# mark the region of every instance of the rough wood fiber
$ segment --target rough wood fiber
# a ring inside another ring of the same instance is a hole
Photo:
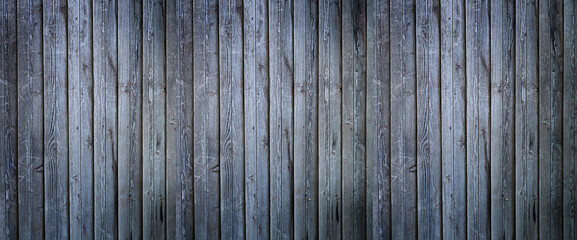
[[[94,215],[95,221],[94,232],[95,238],[117,238],[117,226],[117,152],[118,148],[117,135],[117,39],[116,0],[110,0],[106,1],[95,1],[93,7],[93,51],[94,63],[93,67],[94,75],[94,197]]]
[[[466,136],[466,119],[465,103],[466,94],[465,63],[465,0],[441,0],[441,20],[440,24],[441,58],[441,141],[442,163],[441,170],[442,192],[442,236],[446,239],[465,239],[466,233],[466,150],[465,146]]]
[[[165,56],[165,14],[166,4],[164,0],[145,0],[143,4],[143,116],[143,214],[143,235],[145,239],[164,239],[166,235],[166,177],[166,99]]]
[[[220,228],[219,197],[219,101],[218,56],[218,7],[216,0],[194,0],[193,5],[193,38],[194,50],[193,61],[194,65],[193,69],[194,73],[193,83],[194,87],[194,110],[194,137],[194,168],[194,219],[195,239],[219,239]]]
[[[271,239],[292,239],[294,233],[293,216],[293,155],[293,89],[293,6],[291,0],[269,1],[269,24],[269,50],[270,110],[270,190],[270,197]]]
[[[440,67],[440,0],[427,0],[416,3],[416,47],[417,103],[417,136],[416,140],[417,148],[417,193],[418,239],[441,239],[441,133],[441,124]]]
[[[515,235],[515,173],[514,124],[515,104],[514,100],[515,92],[515,46],[515,38],[514,23],[515,5],[514,1],[491,1],[491,8],[491,91],[491,173],[491,237],[495,239],[513,239]]]
[[[533,0],[516,1],[516,51],[515,94],[515,129],[516,203],[516,237],[523,239],[538,239],[538,215],[539,211],[538,200],[538,119],[538,101],[539,97],[537,67],[538,69],[538,34],[534,29],[538,28],[537,3]]]
[[[343,99],[342,106],[342,161],[342,205],[343,210],[342,219],[342,234],[344,239],[366,239],[366,221],[365,217],[366,211],[366,154],[366,76],[366,1],[343,0],[342,5],[342,33],[341,37],[342,45],[342,68]]]
[[[167,136],[167,226],[167,239],[192,239],[194,231],[193,224],[194,215],[193,210],[193,126],[193,68],[192,16],[192,1],[180,0],[169,0],[167,4],[166,40],[167,48],[167,122],[166,126]]]
[[[563,131],[562,127],[563,101],[562,97],[563,85],[563,34],[562,1],[539,1],[538,11],[539,17],[538,47],[539,101],[539,144],[538,149],[539,153],[538,174],[539,192],[538,213],[539,239],[563,239],[563,211],[562,207],[563,187],[562,177],[563,167]]]
[[[417,168],[416,155],[417,151],[416,132],[417,117],[416,112],[416,96],[415,22],[415,1],[393,0],[390,3],[390,38],[396,40],[390,45],[391,62],[390,66],[391,76],[391,135],[390,139],[391,151],[391,207],[392,239],[417,238]]]
[[[66,29],[67,5],[66,0],[52,0],[43,2],[43,40],[44,116],[44,193],[45,227],[44,231],[46,239],[64,239],[68,238],[68,149],[67,74],[67,33]]]
[[[341,0],[320,0],[319,5],[319,99],[319,117],[318,122],[319,136],[319,234],[321,239],[339,239],[342,235],[342,219],[341,166],[342,162],[341,155],[341,96],[342,92],[341,77],[341,15]]]
[[[563,99],[563,159],[563,239],[573,239],[577,238],[577,100],[577,5],[577,1],[566,0],[564,3],[564,26],[563,30],[564,40],[564,48]]]
[[[142,26],[142,1],[120,0],[118,4],[118,41],[119,53],[118,64],[119,68],[118,91],[118,205],[118,239],[142,239],[142,233],[142,107],[142,43],[143,39]]]
[[[295,69],[294,102],[294,182],[295,189],[294,206],[295,239],[315,239],[319,238],[318,227],[318,127],[317,121],[318,115],[318,9],[318,1],[296,0],[294,4],[295,21],[294,26],[294,55],[295,60],[294,65]]]
[[[68,42],[68,118],[69,124],[68,128],[69,134],[69,177],[68,181],[70,208],[69,224],[70,239],[92,239],[94,235],[93,173],[93,106],[92,35],[92,8],[89,0],[73,0],[68,2],[68,18],[67,22]]]
[[[18,28],[17,33],[19,45],[17,43],[18,51],[18,220],[18,239],[44,239],[44,213],[43,190],[44,181],[43,144],[43,95],[42,40],[42,0],[28,1],[20,0],[17,4]]]
[[[17,17],[16,0],[5,0],[0,2],[0,180],[0,239],[16,239],[18,235],[18,219],[17,196],[18,180],[17,153],[18,149],[17,136],[17,112],[18,108],[17,89],[18,81],[17,54]]]
[[[467,232],[466,236],[470,239],[490,239],[490,181],[489,177],[490,165],[489,107],[490,65],[490,35],[489,8],[487,0],[466,2],[466,67],[466,122],[467,176]]]
[[[390,58],[389,6],[388,1],[368,0],[367,5],[367,97],[369,110],[367,118],[369,122],[367,128],[367,174],[372,170],[372,218],[368,224],[372,224],[370,231],[374,239],[391,239],[391,176],[390,141],[391,91]]]
[[[243,63],[244,69],[244,126],[245,136],[244,140],[245,154],[245,195],[245,218],[246,228],[245,233],[247,239],[266,239],[270,238],[269,215],[269,110],[269,101],[268,50],[267,5],[266,0],[246,0],[243,5],[243,30],[244,46],[243,51],[244,59]]]

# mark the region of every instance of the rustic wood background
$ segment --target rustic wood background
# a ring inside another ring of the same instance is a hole
[[[422,0],[143,0],[0,0],[0,239],[269,239],[514,239],[577,239],[577,2],[573,0]]]

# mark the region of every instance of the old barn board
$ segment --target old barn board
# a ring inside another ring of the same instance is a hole
[[[514,174],[515,169],[514,122],[515,66],[515,41],[514,20],[515,5],[514,1],[491,1],[491,8],[491,85],[491,131],[490,135],[491,147],[491,197],[490,202],[492,209],[497,210],[491,212],[491,238],[512,239],[515,235],[515,178]]]
[[[0,2],[0,180],[0,238],[5,239],[14,239],[18,236],[17,179],[17,152],[18,148],[17,137],[17,116],[18,108],[17,99],[18,71],[16,62],[17,60],[17,25],[16,0],[5,0]]]
[[[244,0],[243,25],[244,85],[244,124],[245,170],[245,220],[246,228],[245,233],[247,239],[265,239],[270,237],[269,218],[269,130],[268,119],[269,114],[268,107],[269,98],[268,93],[269,80],[268,71],[268,37],[266,0]]]
[[[564,159],[563,166],[563,239],[573,239],[577,238],[577,211],[575,211],[577,204],[577,1],[565,0],[563,9],[564,23],[563,27],[564,43],[563,53],[564,57],[563,88],[563,155]]]

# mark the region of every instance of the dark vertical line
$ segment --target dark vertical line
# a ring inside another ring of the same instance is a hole
[[[468,139],[468,133],[467,129],[468,123],[468,109],[467,105],[468,99],[467,100],[468,95],[467,92],[468,84],[467,84],[469,80],[467,76],[467,21],[467,4],[466,0],[459,0],[462,6],[463,12],[462,22],[463,20],[463,32],[461,36],[463,40],[463,44],[461,50],[463,50],[464,63],[462,65],[463,69],[464,81],[463,85],[465,96],[464,98],[465,102],[463,103],[464,111],[464,124],[463,128],[464,130],[465,139]],[[464,186],[465,197],[464,210],[465,225],[463,231],[465,239],[468,239],[468,226],[469,221],[468,208],[468,196],[469,198],[468,185],[468,147],[467,140],[465,140],[464,146],[464,168],[465,166],[464,173],[465,173]],[[454,131],[453,134],[454,137]]]

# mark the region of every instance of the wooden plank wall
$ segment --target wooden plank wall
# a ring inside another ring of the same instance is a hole
[[[577,239],[577,3],[573,0],[472,0],[137,0],[0,0],[0,239],[432,239]]]

